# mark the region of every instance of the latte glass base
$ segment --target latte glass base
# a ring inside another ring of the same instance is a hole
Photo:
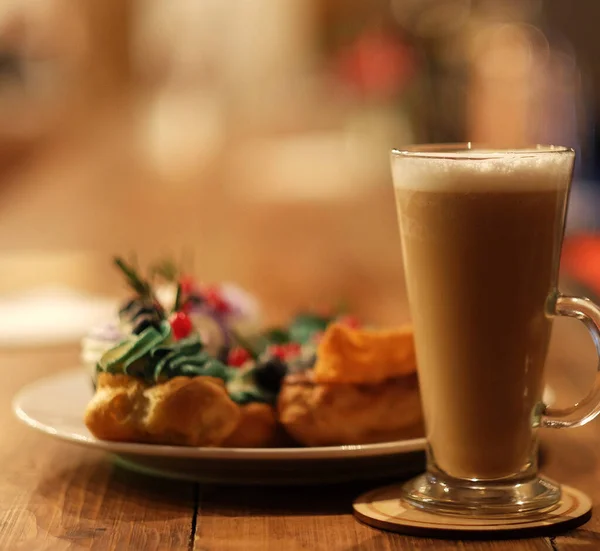
[[[549,511],[558,506],[561,498],[561,486],[542,478],[536,477],[519,481],[488,481],[464,480],[426,473],[404,484],[402,498],[411,505],[428,512],[435,513],[477,516],[521,516],[525,514]]]

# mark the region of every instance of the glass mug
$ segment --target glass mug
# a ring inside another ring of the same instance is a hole
[[[418,370],[428,443],[426,473],[404,485],[403,498],[413,505],[433,512],[510,515],[551,508],[560,501],[560,486],[538,476],[537,455],[537,427],[577,427],[594,419],[600,411],[600,375],[591,393],[577,405],[562,410],[543,405],[544,365],[555,315],[581,319],[588,327],[600,356],[600,309],[587,299],[560,295],[557,289],[558,269],[575,152],[565,147],[538,146],[527,149],[504,150],[473,148],[471,144],[418,146],[392,152],[392,166],[409,302],[414,328]]]

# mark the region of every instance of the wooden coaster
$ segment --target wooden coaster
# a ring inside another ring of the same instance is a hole
[[[507,539],[526,538],[552,535],[579,527],[591,518],[592,503],[589,497],[576,489],[562,485],[562,498],[557,508],[548,512],[529,514],[518,517],[494,517],[488,518],[434,514],[418,510],[400,499],[402,485],[393,485],[373,490],[359,497],[353,504],[354,514],[360,521],[377,528],[409,535],[446,539]]]

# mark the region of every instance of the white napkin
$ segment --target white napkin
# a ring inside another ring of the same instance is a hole
[[[0,346],[7,347],[38,346],[78,342],[88,331],[91,327],[113,316],[117,307],[117,300],[85,294],[69,288],[59,287],[45,287],[7,295],[0,295]]]

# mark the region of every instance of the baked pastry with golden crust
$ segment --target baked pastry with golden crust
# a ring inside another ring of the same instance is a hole
[[[316,363],[312,370],[285,377],[278,399],[278,411],[280,422],[294,439],[307,446],[348,445],[381,442],[422,436],[424,432],[417,376],[414,342],[412,329],[409,325],[394,329],[378,330],[353,328],[339,323],[333,323],[326,330],[318,346]]]
[[[421,412],[415,373],[416,361],[411,327],[379,330],[364,328],[351,316],[322,316],[306,313],[297,315],[289,326],[266,330],[264,335],[243,334],[231,324],[244,312],[234,294],[227,299],[224,287],[200,285],[168,265],[154,266],[146,278],[134,264],[116,256],[115,262],[134,294],[119,311],[118,324],[86,342],[86,363],[93,366],[96,391],[85,412],[84,420],[91,433],[103,440],[189,446],[211,446],[257,448],[303,444],[311,446],[368,443],[420,435]],[[173,295],[169,301],[159,300],[153,285],[157,274],[171,284]],[[210,339],[211,327],[220,337]]]
[[[269,404],[256,402],[252,402],[245,405],[240,406],[241,415],[239,423],[233,433],[223,442],[222,446],[232,448],[236,447],[241,448],[264,448],[282,446],[286,444],[284,436],[278,422],[275,409]]]
[[[334,383],[317,383],[310,372],[289,376],[285,380],[278,398],[278,412],[280,421],[290,435],[301,444],[309,446],[348,445],[372,443],[419,437],[424,433],[416,373],[374,384]]]
[[[86,426],[95,437],[105,440],[191,446],[219,446],[234,432],[241,418],[240,408],[229,396],[222,379],[207,376],[187,377],[175,377],[155,385],[148,385],[141,380],[127,375],[119,374],[99,373],[96,392],[86,409],[84,419]]]
[[[337,383],[376,384],[392,378],[404,376],[416,372],[416,359],[413,330],[410,325],[392,329],[355,329],[339,323],[332,323],[326,330],[319,344],[316,364],[314,368],[314,381],[320,383]]]

